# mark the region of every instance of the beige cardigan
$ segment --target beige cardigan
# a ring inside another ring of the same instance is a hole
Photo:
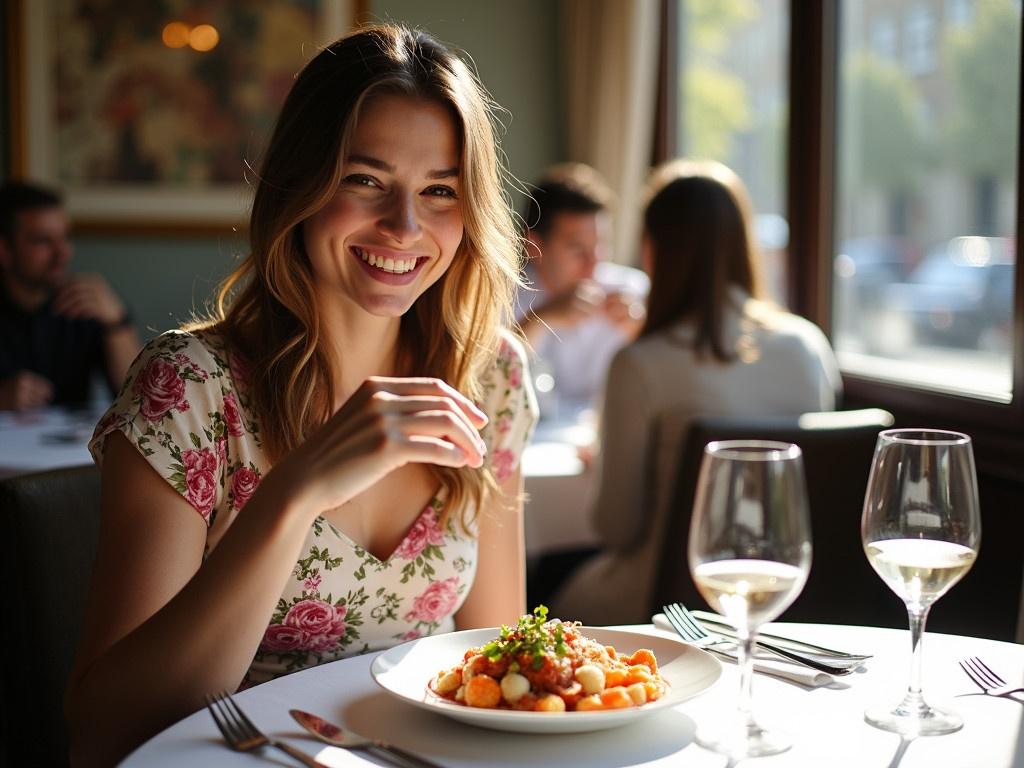
[[[600,485],[592,515],[604,549],[574,572],[551,602],[552,616],[594,624],[637,623],[651,620],[646,613],[666,521],[667,509],[690,418],[694,415],[797,415],[803,412],[834,409],[841,384],[838,366],[827,339],[817,327],[803,318],[749,300],[739,290],[733,292],[731,313],[726,318],[726,336],[740,357],[729,364],[693,354],[694,329],[685,323],[622,348],[613,360],[607,381],[602,421]],[[685,557],[686,541],[679,541],[679,557]]]

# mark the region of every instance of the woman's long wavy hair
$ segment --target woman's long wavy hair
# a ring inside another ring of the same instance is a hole
[[[655,170],[649,183],[644,218],[644,235],[650,245],[651,261],[651,287],[648,299],[647,316],[639,337],[651,335],[685,320],[693,322],[696,328],[695,349],[700,352],[709,350],[716,359],[727,361],[735,357],[735,351],[726,348],[723,325],[730,286],[738,286],[754,299],[763,298],[760,256],[753,239],[751,206],[744,184],[733,171],[721,163],[709,161],[677,160]]]
[[[323,49],[299,74],[285,102],[261,166],[250,219],[250,254],[224,282],[218,293],[213,322],[249,369],[249,403],[261,424],[265,448],[275,461],[300,444],[333,413],[334,395],[331,359],[309,259],[304,247],[301,225],[335,195],[353,126],[368,97],[384,92],[432,100],[447,106],[455,117],[461,140],[460,180],[465,235],[448,270],[400,320],[398,356],[404,375],[440,377],[475,401],[484,400],[480,376],[493,362],[500,343],[500,329],[511,325],[511,308],[519,280],[520,242],[502,184],[505,172],[498,152],[492,102],[468,66],[453,52],[426,33],[391,24],[365,27]],[[461,509],[460,523],[468,524],[467,509],[479,509],[496,485],[490,470],[456,469],[431,467],[448,498],[444,513]]]

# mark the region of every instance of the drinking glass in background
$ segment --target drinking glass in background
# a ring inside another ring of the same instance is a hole
[[[792,746],[788,735],[763,729],[754,719],[751,707],[754,639],[759,626],[777,617],[799,594],[805,584],[811,565],[811,539],[806,486],[801,451],[795,444],[763,441],[721,441],[707,444],[701,466],[689,536],[689,566],[697,588],[711,606],[737,627],[741,685],[737,716],[732,723],[701,726],[697,733],[698,744],[736,759],[780,753]]]
[[[958,730],[964,722],[957,713],[929,707],[922,695],[922,639],[930,606],[967,573],[977,556],[981,534],[976,475],[971,440],[967,435],[949,431],[914,429],[894,429],[879,433],[867,487],[862,518],[862,539],[869,562],[886,584],[906,603],[909,617],[912,652],[909,686],[905,698],[896,708],[874,707],[864,712],[867,722],[879,728],[907,735],[938,735]]]

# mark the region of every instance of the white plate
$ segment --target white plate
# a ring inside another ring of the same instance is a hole
[[[707,690],[721,675],[721,664],[708,653],[675,639],[629,631],[599,627],[580,627],[582,634],[628,655],[640,648],[652,649],[658,661],[659,673],[669,686],[665,697],[641,707],[593,712],[542,713],[507,710],[473,708],[448,701],[430,691],[427,685],[438,672],[453,667],[461,661],[467,649],[480,646],[499,636],[497,628],[464,631],[422,638],[391,648],[374,659],[370,670],[375,682],[391,695],[412,705],[474,725],[505,731],[544,733],[567,733],[593,731],[619,726],[680,703]]]

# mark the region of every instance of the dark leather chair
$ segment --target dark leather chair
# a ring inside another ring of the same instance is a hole
[[[784,620],[823,623],[851,623],[880,626],[905,627],[905,608],[871,568],[864,555],[860,533],[862,505],[877,434],[893,424],[892,414],[878,408],[850,411],[807,413],[799,417],[766,418],[704,417],[693,420],[687,415],[667,414],[660,427],[670,433],[673,428],[686,431],[686,440],[682,447],[653,594],[651,612],[658,612],[666,602],[679,601],[690,607],[709,609],[692,582],[687,561],[687,541],[697,479],[705,445],[713,440],[760,439],[795,443],[802,449],[807,483],[813,544],[812,567],[807,584],[793,605],[780,618]],[[680,424],[674,427],[673,418],[679,418]]]
[[[68,741],[61,702],[78,642],[99,534],[100,474],[95,467],[87,466],[29,474],[0,480],[0,512],[3,516],[3,555],[0,559],[7,605],[0,612],[0,631],[7,649],[0,685],[2,703],[0,764],[12,766],[59,766],[68,764]]]

